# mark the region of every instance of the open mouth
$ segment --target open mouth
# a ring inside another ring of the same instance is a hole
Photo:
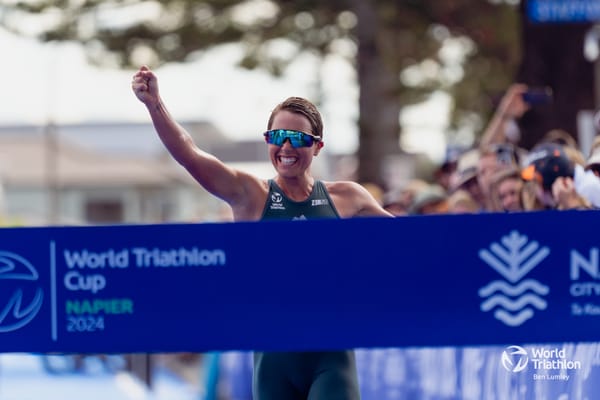
[[[289,166],[294,164],[297,160],[297,157],[285,156],[279,156],[278,159],[279,163],[280,163],[285,166]]]

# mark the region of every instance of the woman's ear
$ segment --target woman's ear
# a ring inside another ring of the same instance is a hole
[[[324,142],[320,141],[319,140],[316,144],[316,147],[314,152],[314,156],[318,155],[318,152],[319,154],[321,148],[324,146]]]

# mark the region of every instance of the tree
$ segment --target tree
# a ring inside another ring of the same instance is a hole
[[[209,0],[205,1],[183,0],[144,1],[140,0],[80,0],[37,0],[0,5],[0,24],[16,32],[23,33],[18,17],[39,18],[41,27],[37,36],[42,41],[75,40],[84,44],[92,63],[135,67],[143,60],[155,66],[168,61],[184,61],[194,54],[220,44],[236,42],[244,45],[245,55],[239,63],[248,68],[264,68],[277,76],[301,52],[311,52],[321,57],[338,51],[340,43],[353,43],[355,51],[346,55],[355,66],[360,89],[359,108],[358,181],[383,184],[382,170],[386,157],[399,153],[399,114],[402,106],[421,101],[435,90],[447,91],[455,100],[453,127],[458,132],[463,125],[473,125],[474,116],[479,116],[479,126],[491,110],[490,94],[502,91],[510,82],[510,78],[518,63],[517,38],[517,15],[515,7],[499,1],[457,0],[442,2],[435,0],[278,0]],[[450,39],[465,52],[463,65],[452,73],[441,49]],[[294,52],[284,57],[273,51],[273,44],[284,39],[293,45]],[[428,68],[440,73],[426,74],[416,80],[402,78],[406,71]]]
[[[593,24],[589,22],[573,23],[537,23],[530,21],[526,13],[527,1],[521,4],[520,17],[522,21],[523,59],[517,74],[517,79],[531,86],[552,88],[553,94],[553,103],[544,107],[535,107],[521,118],[522,144],[525,148],[532,148],[550,129],[563,129],[577,139],[577,115],[580,110],[591,110],[595,108],[594,99],[594,65],[584,59],[583,50],[584,36]]]

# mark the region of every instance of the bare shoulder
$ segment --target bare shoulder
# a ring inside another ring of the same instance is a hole
[[[358,195],[363,191],[369,193],[361,185],[355,182],[351,181],[322,181],[330,195],[335,195],[333,196],[342,195],[351,195],[353,194]]]
[[[323,182],[337,210],[341,217],[346,218],[361,216],[392,216],[384,210],[374,197],[370,194],[368,190],[358,183],[350,181],[339,181],[335,182]]]
[[[234,220],[239,221],[255,221],[260,219],[267,197],[269,186],[268,180],[258,178],[244,172],[239,172],[244,183],[244,195],[240,197],[237,201],[230,202],[234,216]]]

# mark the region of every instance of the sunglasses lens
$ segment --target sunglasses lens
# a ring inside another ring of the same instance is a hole
[[[268,143],[273,145],[282,146],[286,140],[289,140],[291,146],[295,148],[304,147],[311,147],[316,140],[313,136],[299,131],[287,130],[281,130],[274,130],[268,131],[264,134],[267,139]]]
[[[305,147],[310,147],[313,145],[314,141],[314,137],[310,135],[306,134],[302,134],[300,138]]]
[[[268,131],[264,133],[264,135],[267,139],[267,143],[279,146],[281,146],[281,142],[280,135],[277,135],[276,131]]]

